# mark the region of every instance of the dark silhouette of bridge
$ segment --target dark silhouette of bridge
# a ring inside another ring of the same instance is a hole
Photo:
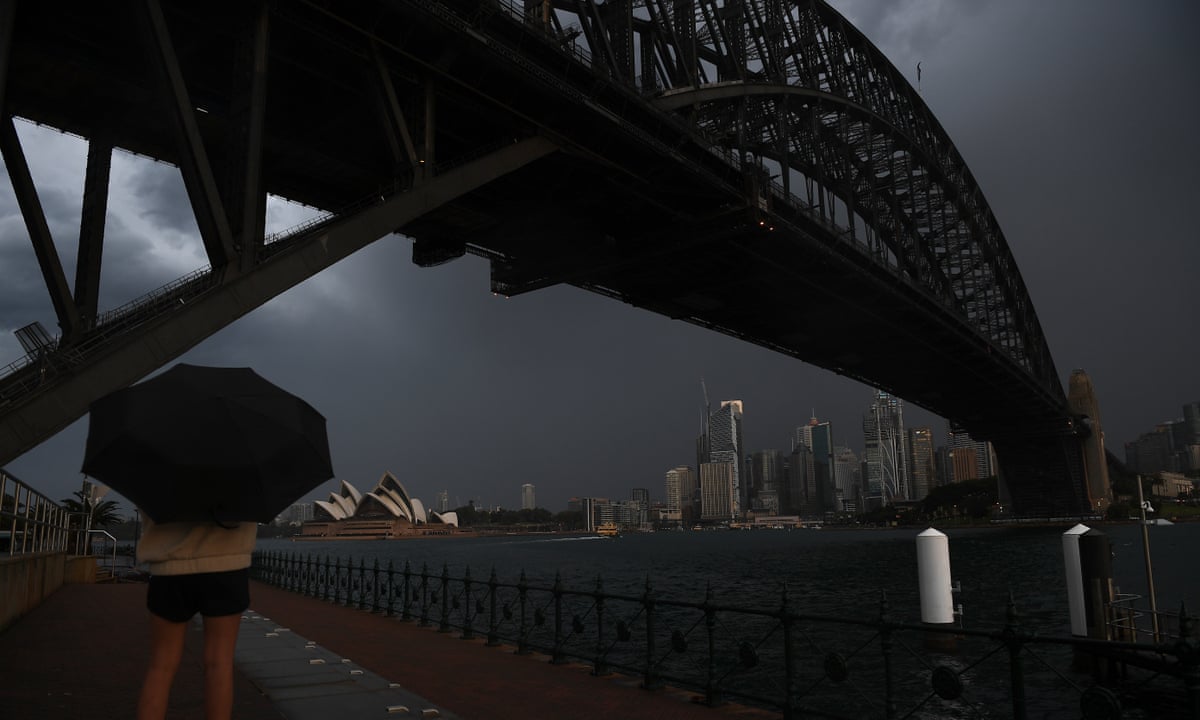
[[[1016,513],[1073,515],[1092,508],[1080,446],[1084,425],[1072,417],[1033,306],[996,219],[960,155],[918,94],[866,38],[820,0],[526,0],[423,0],[64,3],[0,1],[0,146],[59,322],[59,334],[7,368],[0,379],[0,464],[13,459],[84,415],[91,400],[149,374],[234,320],[380,237],[397,232],[413,238],[413,262],[428,267],[470,253],[489,259],[493,290],[510,296],[564,282],[770,348],[904,397],[994,445]],[[179,166],[211,266],[114,310],[97,308],[111,153],[117,147]],[[14,116],[77,134],[89,142],[75,283],[69,286],[14,130]],[[322,208],[326,216],[280,237],[263,237],[268,193]]]

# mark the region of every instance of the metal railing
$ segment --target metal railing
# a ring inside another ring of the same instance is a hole
[[[451,576],[446,564],[438,571],[355,560],[263,551],[254,556],[253,576],[260,581],[325,601],[485,640],[488,645],[511,644],[518,654],[542,652],[554,663],[577,661],[591,665],[595,675],[619,672],[641,678],[641,686],[650,690],[667,684],[696,692],[704,703],[716,705],[728,700],[779,711],[786,718],[912,718],[1077,717],[1094,718],[1147,717],[1143,714],[1124,716],[1121,708],[1153,706],[1152,717],[1195,718],[1200,711],[1200,647],[1195,636],[1196,620],[1181,616],[1179,640],[1153,644],[1042,636],[1023,626],[1011,598],[1004,626],[991,630],[944,628],[899,621],[892,616],[885,596],[869,617],[835,617],[805,614],[792,605],[785,587],[774,607],[737,607],[716,601],[710,586],[700,603],[659,596],[649,579],[611,591],[598,576],[592,589],[567,589],[557,575],[551,585],[529,581],[523,571],[516,582],[500,580],[493,569],[488,577]],[[1145,660],[1116,674],[1079,670],[1079,658],[1110,658],[1113,651]]]
[[[69,543],[70,525],[69,514],[67,510],[0,468],[0,555],[12,555],[47,552],[66,551]]]

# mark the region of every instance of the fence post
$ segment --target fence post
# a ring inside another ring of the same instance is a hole
[[[394,561],[389,558],[386,572],[388,588],[387,597],[386,616],[393,617],[395,612],[394,606],[395,602],[395,592]]]
[[[403,620],[411,620],[411,615],[410,607],[411,605],[411,565],[409,560],[406,560],[403,575],[402,602],[401,616]]]
[[[795,659],[792,634],[792,627],[793,621],[790,607],[788,590],[785,582],[783,588],[780,615],[781,622],[783,629],[785,681],[784,685],[785,697],[783,705],[784,715],[784,720],[793,720],[795,716],[795,709],[793,705],[793,698],[795,694]]]
[[[316,572],[314,569],[313,555],[310,551],[306,558],[306,570],[305,595],[313,598],[316,594]]]
[[[380,596],[379,585],[380,565],[377,557],[373,560],[372,579],[372,612],[377,614],[380,610]]]
[[[593,675],[605,675],[609,672],[607,666],[604,648],[604,595],[601,575],[597,574],[596,587],[594,594],[597,617],[597,633],[596,656],[593,669]]]
[[[355,604],[356,608],[360,610],[364,609],[366,592],[365,581],[365,559],[360,557],[359,561],[357,581],[353,585],[357,590],[357,598]],[[353,561],[351,561],[351,567],[353,567]]]
[[[518,647],[516,654],[521,655],[528,654],[531,652],[528,646],[526,615],[527,584],[525,571],[522,568],[518,583],[518,592],[520,616],[519,627]]]
[[[448,564],[444,561],[441,577],[441,617],[438,632],[446,633],[450,631],[451,627],[449,619],[449,585]]]
[[[427,563],[423,562],[420,577],[421,578],[419,590],[421,597],[421,608],[419,625],[425,627],[430,624],[428,614],[429,609],[428,594],[428,572]]]
[[[1195,619],[1188,616],[1185,603],[1181,602],[1179,616],[1179,639],[1175,646],[1175,655],[1177,659],[1184,668],[1182,675],[1188,698],[1188,702],[1191,707],[1191,717],[1200,719],[1200,638],[1196,637]]]
[[[328,601],[329,579],[329,558],[328,554],[324,557],[324,561],[321,569],[319,570],[320,574],[320,580],[319,584],[320,590],[319,596],[322,601]]]
[[[1027,720],[1027,711],[1025,699],[1022,652],[1023,638],[1018,626],[1018,615],[1013,597],[1010,590],[1006,611],[1006,624],[1003,631],[1004,641],[1009,651],[1011,689],[1014,720]]]
[[[473,610],[471,602],[471,575],[469,566],[466,566],[463,580],[464,594],[464,615],[462,639],[473,639],[472,614]]]
[[[704,612],[708,651],[706,675],[705,696],[705,701],[708,706],[713,707],[717,706],[721,701],[716,685],[715,652],[715,629],[716,625],[715,610],[712,603],[712,596],[711,581],[706,584],[706,594],[702,608]]]
[[[497,613],[497,609],[498,599],[497,600],[498,581],[494,565],[493,565],[488,582],[490,609],[489,628],[486,642],[487,646],[499,646],[498,629],[498,625],[499,621]]]
[[[884,670],[885,702],[884,700],[885,717],[889,720],[894,717],[895,712],[894,691],[894,683],[892,661],[892,647],[893,643],[891,637],[892,630],[889,615],[889,605],[885,590],[881,596],[879,624],[880,638],[880,645],[883,658]]]
[[[643,599],[646,621],[646,662],[642,688],[651,690],[660,688],[661,684],[657,678],[654,668],[655,642],[654,608],[655,602],[649,574],[647,575],[644,588]]]
[[[562,597],[563,593],[560,572],[556,571],[555,579],[552,592],[553,594],[555,607],[554,614],[554,645],[551,660],[551,664],[564,664],[566,661],[563,652],[562,619]]]

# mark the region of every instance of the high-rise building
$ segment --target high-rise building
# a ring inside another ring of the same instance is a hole
[[[767,504],[763,501],[764,496],[770,498],[772,504],[777,508],[779,492],[784,483],[785,461],[783,453],[777,450],[769,449],[754,452],[750,457],[749,488],[750,509],[761,510],[766,509]]]
[[[808,500],[808,479],[812,472],[812,452],[807,444],[798,443],[793,446],[792,451],[787,460],[786,479],[780,499],[781,510],[787,514],[800,514],[803,508],[807,508]],[[811,432],[808,440],[811,442]]]
[[[861,465],[858,457],[851,449],[843,446],[836,446],[834,452],[834,473],[837,503],[837,510],[848,512],[857,512],[861,490]]]
[[[689,466],[680,466],[666,472],[665,484],[666,494],[666,511],[671,521],[690,522],[698,516],[697,507],[699,500],[698,483],[696,475]]]
[[[438,493],[437,500],[438,511],[442,513],[448,512],[450,509],[448,490],[444,490]]]
[[[868,510],[888,505],[894,500],[911,500],[911,490],[907,467],[908,463],[907,440],[903,420],[903,408],[901,399],[877,389],[867,414],[863,415],[864,453],[868,472],[865,482],[865,499]]]
[[[734,500],[736,492],[734,484],[735,462],[714,462],[701,464],[700,471],[701,519],[722,521],[735,519]]]
[[[745,467],[745,445],[742,439],[742,400],[722,400],[720,407],[708,413],[703,433],[696,443],[696,453],[701,465],[713,463],[730,463],[733,468],[733,501],[732,516],[740,516],[745,508],[749,508]],[[701,475],[701,489],[705,481]]]
[[[913,492],[913,500],[923,500],[936,485],[936,462],[934,437],[931,427],[919,427],[909,429],[910,475]]]
[[[641,525],[649,522],[650,493],[648,489],[642,488],[632,488],[630,501],[636,508],[635,514],[636,514],[633,524]]]
[[[809,498],[807,514],[821,516],[828,512],[835,512],[839,509],[836,504],[836,492],[834,458],[834,447],[831,422],[818,422],[814,419],[810,424],[811,438],[811,472],[808,478],[808,492]]]
[[[947,444],[949,470],[953,482],[991,477],[997,474],[997,464],[994,449],[989,441],[978,441],[970,437],[966,432],[949,429]]]
[[[524,510],[532,510],[536,508],[535,493],[535,489],[533,484],[526,483],[522,485],[522,501],[521,508]]]

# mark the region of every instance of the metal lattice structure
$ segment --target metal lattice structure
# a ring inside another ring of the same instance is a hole
[[[91,399],[143,376],[279,293],[380,237],[399,231],[414,239],[413,262],[428,267],[471,252],[491,261],[493,290],[512,295],[564,282],[762,345],[902,396],[997,444],[1018,504],[1037,512],[1077,512],[1089,506],[1073,419],[1030,300],[1001,231],[964,161],[914,89],[868,40],[822,1],[619,0],[513,4],[508,0],[408,0],[185,3],[145,0],[105,7],[0,1],[0,37],[11,36],[0,59],[0,144],[59,323],[62,336],[9,367],[0,379],[0,463],[22,453],[84,413]],[[211,267],[115,310],[97,308],[109,160],[116,147],[179,165]],[[86,137],[89,150],[75,287],[66,282],[12,123],[17,117]],[[275,238],[262,236],[268,192],[325,209],[324,219]]]

